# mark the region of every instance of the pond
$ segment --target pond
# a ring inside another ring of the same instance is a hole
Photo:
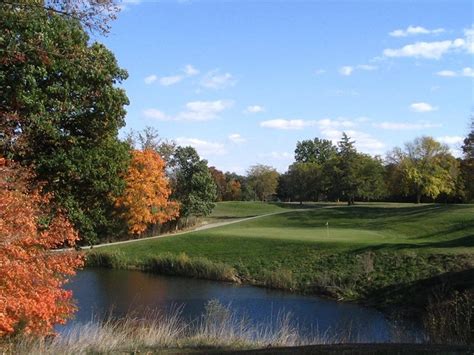
[[[151,309],[163,312],[170,312],[181,306],[183,317],[188,320],[198,319],[205,311],[206,304],[211,300],[217,300],[222,304],[230,307],[237,317],[246,317],[250,322],[271,327],[277,326],[278,315],[290,313],[292,321],[302,335],[307,336],[318,334],[337,334],[342,332],[353,341],[364,342],[384,342],[409,340],[416,341],[421,335],[420,329],[408,321],[398,322],[396,329],[383,313],[374,309],[355,304],[347,303],[244,285],[186,278],[165,276],[136,271],[101,269],[87,269],[79,272],[67,286],[74,294],[78,307],[75,318],[65,326],[57,328],[60,332],[76,323],[83,323],[112,314],[115,317],[121,317],[133,312],[135,316],[146,317]]]

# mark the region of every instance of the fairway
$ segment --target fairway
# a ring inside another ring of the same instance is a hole
[[[230,203],[219,203],[210,219],[215,221],[279,212],[275,214],[211,229],[157,239],[101,248],[101,252],[116,254],[128,265],[140,266],[146,259],[165,254],[177,255],[184,253],[190,257],[205,258],[213,262],[220,262],[234,267],[242,278],[254,283],[268,284],[265,280],[271,275],[285,274],[291,278],[292,288],[304,290],[316,287],[337,285],[337,292],[356,299],[369,290],[404,282],[410,282],[447,272],[471,268],[474,264],[474,205],[460,205],[361,203],[354,206],[332,204],[284,205],[234,202]]]

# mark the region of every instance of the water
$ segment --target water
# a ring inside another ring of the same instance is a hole
[[[391,324],[381,312],[359,305],[288,293],[280,291],[235,284],[185,278],[164,276],[136,271],[97,269],[87,269],[79,272],[67,287],[73,291],[79,309],[73,321],[57,329],[61,331],[76,322],[85,323],[94,318],[100,318],[112,312],[113,316],[121,317],[131,312],[144,317],[153,309],[169,312],[178,306],[182,306],[182,317],[191,320],[196,319],[204,313],[207,302],[213,299],[219,300],[222,304],[231,306],[238,316],[246,317],[252,322],[274,327],[279,314],[290,312],[293,320],[302,335],[310,336],[318,333],[351,335],[352,341],[377,342],[400,341],[400,335],[397,331],[396,339]],[[411,335],[420,332],[411,324],[405,323]]]

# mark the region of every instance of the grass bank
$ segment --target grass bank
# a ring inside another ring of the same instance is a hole
[[[297,205],[250,203],[219,203],[210,219],[217,220],[246,217],[275,212],[288,211],[287,213],[274,215],[212,229],[158,239],[102,248],[89,258],[90,264],[127,268],[137,268],[164,273],[221,280],[239,280],[253,284],[316,294],[322,294],[339,299],[370,301],[375,304],[412,304],[416,307],[426,301],[426,297],[412,297],[420,282],[425,282],[423,293],[438,287],[471,288],[474,280],[465,275],[474,268],[474,205],[396,204],[380,203],[360,204],[353,206],[323,204]],[[115,260],[102,263],[96,261],[109,258]],[[303,207],[310,210],[294,210]]]

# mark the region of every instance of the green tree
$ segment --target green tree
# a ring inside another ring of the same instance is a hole
[[[350,140],[346,133],[343,132],[342,138],[338,143],[338,147],[336,169],[336,174],[335,176],[340,189],[341,197],[346,199],[349,205],[354,204],[356,195],[358,190],[359,181],[358,168],[358,153],[354,146],[355,142]]]
[[[195,149],[191,147],[178,147],[173,157],[173,176],[172,180],[174,189],[173,190],[172,198],[180,202],[180,216],[186,218],[192,215],[197,216],[205,216],[210,214],[215,205],[214,202],[217,196],[216,186],[207,165],[207,161],[200,158]]]
[[[462,148],[463,152],[463,159],[461,163],[462,175],[464,181],[466,197],[467,201],[474,201],[474,114],[471,118],[471,124],[470,131],[467,136],[464,140]]]
[[[129,160],[129,146],[117,139],[118,130],[124,126],[125,105],[129,103],[124,91],[116,86],[127,77],[127,72],[119,68],[113,54],[98,42],[90,43],[90,39],[74,16],[64,15],[57,11],[46,10],[41,6],[17,6],[4,3],[0,5],[0,107],[0,154],[34,168],[38,179],[45,182],[45,191],[54,193],[55,203],[68,211],[69,217],[79,231],[81,236],[90,242],[114,232],[120,226],[113,210],[113,197],[121,193],[125,184],[121,177],[126,171]],[[24,1],[23,5],[30,5],[34,2]]]
[[[458,161],[449,153],[449,148],[430,137],[419,137],[412,142],[406,143],[404,151],[396,148],[392,153],[392,160],[396,161],[402,177],[402,187],[405,194],[414,195],[417,203],[421,203],[421,197],[424,196],[435,198],[442,193],[449,194],[455,191],[458,178],[459,170]]]
[[[248,179],[249,185],[252,189],[254,193],[256,199],[261,201],[265,201],[272,195],[276,193],[276,189],[278,184],[278,179],[279,175],[277,171],[272,167],[260,164],[251,167],[248,172]]]
[[[368,201],[381,199],[387,195],[387,190],[384,177],[385,175],[385,170],[382,159],[379,156],[373,157],[369,155],[359,153],[357,157],[357,171],[356,175],[357,181],[357,197],[361,198]]]
[[[319,197],[322,192],[321,175],[322,172],[319,164],[311,162],[296,162],[289,167],[287,174],[287,179],[286,181],[288,193],[291,199],[301,203],[304,201],[315,201],[319,200]]]
[[[308,140],[298,141],[295,151],[295,158],[296,162],[311,163],[317,163],[321,165],[327,161],[337,153],[337,149],[330,140],[315,138],[312,140]]]

